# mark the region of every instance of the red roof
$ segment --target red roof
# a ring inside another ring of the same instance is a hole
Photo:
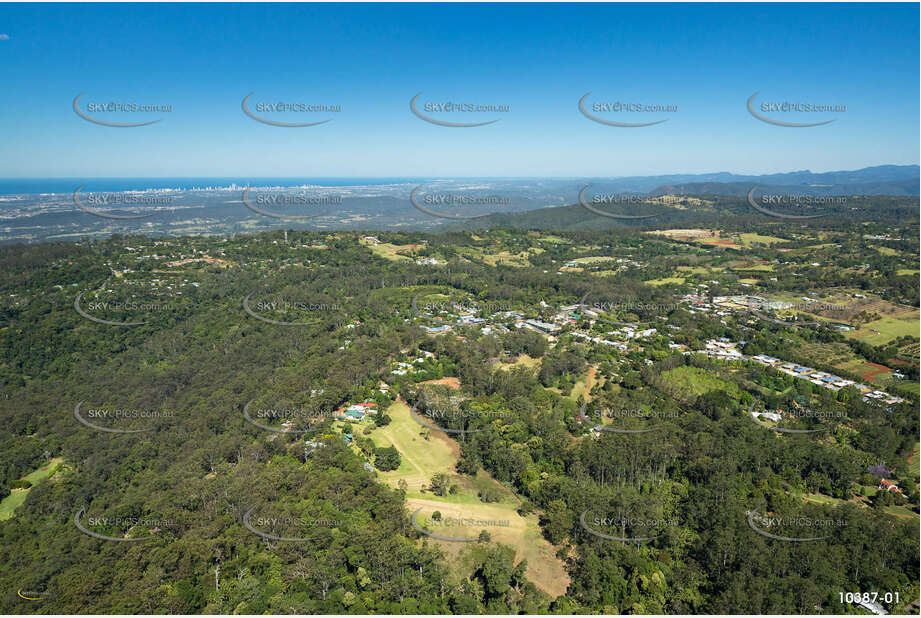
[[[888,491],[894,491],[901,492],[901,490],[893,483],[883,478],[880,482],[881,486]]]

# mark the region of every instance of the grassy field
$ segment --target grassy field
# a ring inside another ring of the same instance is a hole
[[[613,261],[617,259],[617,258],[610,256],[590,256],[588,257],[584,257],[576,258],[569,261],[572,263],[589,265],[587,264],[594,264],[601,263],[609,261]]]
[[[750,247],[755,244],[761,244],[768,245],[789,243],[789,241],[781,238],[753,233],[741,233],[741,238],[745,247]]]
[[[859,329],[848,332],[847,337],[861,340],[872,345],[881,345],[905,335],[911,335],[917,337],[919,333],[919,314],[915,311],[914,314],[901,317],[887,317],[862,325]]]
[[[899,255],[899,252],[896,250],[888,247],[878,246],[871,247],[876,250],[880,253],[884,255],[891,256]]]
[[[721,237],[718,231],[703,229],[674,229],[672,230],[652,231],[646,233],[664,236],[670,239],[696,243],[704,245],[737,249],[742,249],[741,245],[735,243],[734,239]]]
[[[709,268],[698,266],[690,267],[692,266],[679,266],[675,269],[681,272],[686,272],[692,274],[705,275],[709,274],[710,270]]]
[[[739,397],[740,391],[736,384],[722,380],[705,370],[688,366],[681,366],[663,373],[661,377],[665,378],[670,388],[674,389],[680,396],[699,396],[713,390],[725,390],[731,397]]]
[[[591,401],[590,391],[595,386],[597,369],[595,366],[591,366],[585,375],[576,382],[567,398],[577,402],[579,398],[584,396],[585,401]]]
[[[411,252],[419,247],[416,245],[395,245],[388,243],[375,243],[368,241],[361,240],[359,243],[369,248],[375,254],[385,259],[392,261],[412,261],[412,258],[402,254]]]
[[[685,278],[681,277],[669,277],[658,279],[645,281],[644,283],[655,286],[669,284],[682,284],[685,282]]]
[[[506,250],[495,250],[485,247],[458,247],[457,252],[472,259],[486,264],[490,266],[504,265],[518,267],[526,267],[531,265],[529,259],[531,255],[543,252],[544,250],[538,247],[532,247],[527,251],[523,251],[519,253],[512,253]]]
[[[410,514],[423,508],[416,521],[421,527],[436,509],[445,517],[468,518],[508,522],[509,526],[490,526],[475,528],[438,526],[434,533],[459,538],[476,537],[481,529],[488,530],[494,542],[506,544],[516,549],[518,560],[528,560],[528,578],[540,589],[553,596],[564,594],[569,581],[562,562],[555,555],[556,549],[541,536],[536,515],[521,517],[517,512],[520,501],[512,491],[497,482],[482,469],[475,479],[455,473],[454,466],[461,452],[457,442],[442,431],[431,431],[427,440],[421,435],[426,429],[410,417],[410,410],[405,402],[399,400],[388,407],[387,414],[393,419],[389,425],[375,429],[369,434],[377,446],[395,446],[400,453],[402,461],[399,470],[379,473],[381,480],[396,488],[401,480],[407,483],[406,503]],[[436,473],[445,473],[458,488],[457,493],[440,496],[422,490]],[[430,538],[426,540],[439,546],[448,556],[450,565],[468,543],[446,541]],[[477,496],[478,487],[486,484],[495,487],[501,497],[499,502],[485,504]]]
[[[537,358],[533,358],[527,355],[523,354],[517,357],[514,363],[509,364],[501,363],[497,365],[500,369],[508,370],[517,366],[524,366],[530,368],[540,367],[541,359]]]
[[[23,504],[31,488],[25,489],[13,489],[10,495],[0,501],[0,521],[10,519],[14,514],[15,509]],[[34,485],[50,477],[58,471],[63,463],[63,458],[53,458],[46,464],[22,478]]]

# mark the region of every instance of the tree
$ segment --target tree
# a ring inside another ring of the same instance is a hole
[[[444,473],[436,473],[432,478],[430,484],[430,490],[438,496],[444,496],[447,494],[450,482],[450,477]]]
[[[375,464],[378,469],[382,471],[390,471],[398,469],[401,464],[401,458],[397,448],[390,446],[392,447],[380,447],[375,450]]]

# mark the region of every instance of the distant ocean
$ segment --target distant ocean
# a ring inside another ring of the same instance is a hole
[[[67,178],[21,179],[0,178],[0,195],[55,193],[71,193],[79,186],[86,185],[86,191],[135,191],[149,189],[168,189],[172,188],[187,190],[206,187],[245,186],[297,186],[301,185],[346,186],[392,185],[423,181],[416,178],[395,178],[339,177],[333,178],[311,177],[296,178],[288,177],[251,177],[207,177],[173,178]]]

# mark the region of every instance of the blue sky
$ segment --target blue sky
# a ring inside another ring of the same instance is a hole
[[[0,79],[5,86],[0,103],[0,177],[223,176],[610,176],[721,171],[767,173],[803,169],[825,171],[888,164],[916,164],[919,159],[918,4],[649,4],[483,4],[233,5],[1,4],[0,9]],[[746,111],[746,99],[758,90],[760,101],[814,102],[848,106],[846,113],[772,114],[777,119],[799,122],[837,118],[833,124],[808,128],[779,127],[756,120]],[[251,91],[255,101],[341,104],[341,113],[262,115],[291,123],[333,118],[332,122],[309,128],[279,128],[259,123],[242,114],[240,102]],[[424,122],[410,112],[409,99],[422,90],[421,100],[508,105],[509,113],[430,115],[447,120],[468,122],[503,118],[494,125],[452,129]],[[129,122],[163,118],[158,124],[135,128],[103,127],[81,119],[72,111],[72,99],[84,92],[83,103],[109,101],[172,105],[169,114],[94,114],[110,121]],[[616,121],[641,122],[669,118],[664,124],[641,128],[610,127],[590,121],[578,111],[577,101],[591,90],[590,103],[619,101],[678,106],[675,113],[598,114]]]

